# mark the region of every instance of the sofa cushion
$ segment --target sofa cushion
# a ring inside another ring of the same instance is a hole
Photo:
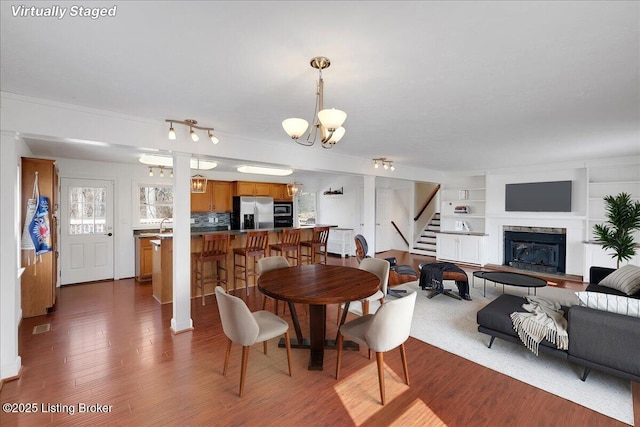
[[[635,317],[640,317],[640,299],[634,299],[627,297],[617,295],[594,292],[576,292],[580,306],[587,307],[594,309]]]
[[[604,278],[598,285],[615,289],[627,295],[631,295],[640,291],[640,267],[633,265],[626,265],[616,270]]]

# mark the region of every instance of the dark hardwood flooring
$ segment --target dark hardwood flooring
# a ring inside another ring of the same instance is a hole
[[[368,360],[364,350],[344,353],[340,381],[334,379],[336,354],[330,350],[325,353],[325,371],[307,371],[308,350],[292,350],[294,376],[288,377],[285,351],[270,341],[268,355],[263,354],[261,344],[251,348],[244,398],[238,398],[240,347],[233,345],[229,372],[222,376],[226,339],[222,331],[214,296],[208,296],[204,308],[197,299],[192,304],[193,331],[174,335],[168,330],[172,313],[171,303],[161,306],[151,297],[151,286],[127,279],[63,287],[60,291],[56,310],[48,315],[24,319],[20,327],[19,344],[23,367],[20,379],[5,383],[0,393],[2,403],[36,403],[37,413],[0,414],[1,426],[82,425],[257,425],[380,426],[385,425],[510,426],[514,425],[581,426],[618,426],[623,424],[598,413],[414,339],[410,337],[406,345],[411,386],[404,385],[399,350],[385,354],[387,405],[380,406],[375,359]],[[394,251],[377,256],[396,256],[400,263],[416,264],[434,259]],[[78,412],[80,403],[88,405],[111,405],[110,413]],[[262,296],[252,288],[250,296],[244,298],[253,310],[261,308]],[[335,307],[329,306],[327,329],[329,335],[335,334]],[[356,266],[355,258],[330,257],[330,263]],[[640,387],[634,383],[635,420],[638,425]],[[50,323],[50,332],[32,335],[33,327]],[[302,308],[299,312],[304,331],[309,325]],[[580,288],[583,284],[563,281],[559,286]],[[56,412],[42,412],[47,408],[60,410]],[[282,316],[292,324],[288,313]]]

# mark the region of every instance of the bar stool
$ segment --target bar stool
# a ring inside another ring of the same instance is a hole
[[[300,265],[300,242],[301,230],[298,228],[284,228],[282,234],[281,242],[269,245],[270,251],[274,251],[280,254],[288,260],[296,260],[296,265]],[[291,252],[295,252],[294,256],[289,255]]]
[[[215,283],[217,285],[224,282],[226,288],[228,284],[228,273],[226,269],[226,262],[230,239],[230,233],[221,233],[219,234],[204,234],[202,237],[202,246],[200,252],[194,252],[191,254],[192,262],[192,286],[201,289],[202,305],[205,306],[205,283]],[[215,263],[215,276],[209,276],[214,280],[205,282],[205,263]],[[225,272],[224,278],[220,275],[221,270]]]
[[[268,231],[247,231],[246,243],[244,248],[233,248],[234,260],[234,294],[236,290],[236,280],[240,279],[245,281],[246,294],[249,295],[248,284],[248,279],[249,275],[253,276],[257,276],[256,259],[260,256],[266,256],[268,244]],[[250,272],[248,268],[248,263],[249,257],[253,257],[253,270]],[[244,263],[242,264],[237,263],[237,257],[242,257],[239,259],[244,259]],[[243,275],[237,276],[237,269],[240,269]]]
[[[310,264],[316,264],[316,255],[320,257],[318,263],[323,264],[327,264],[327,245],[330,227],[314,227],[311,241],[304,241],[300,242],[301,249],[300,252],[300,257],[308,260]],[[302,248],[308,248],[308,252],[306,254],[302,252]]]

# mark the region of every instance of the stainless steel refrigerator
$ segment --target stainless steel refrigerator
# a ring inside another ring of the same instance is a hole
[[[236,196],[233,199],[232,228],[241,230],[248,229],[265,229],[274,227],[274,222],[273,197],[258,197]]]

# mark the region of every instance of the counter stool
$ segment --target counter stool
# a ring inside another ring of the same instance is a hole
[[[296,265],[300,265],[300,240],[301,230],[298,228],[286,228],[282,230],[282,237],[280,243],[269,245],[270,252],[274,251],[280,254],[288,260],[296,260]],[[290,255],[292,251],[295,256]]]
[[[300,257],[307,259],[309,264],[313,264],[318,263],[323,264],[327,264],[327,245],[330,227],[314,227],[313,232],[312,239],[308,241],[304,241],[300,242]],[[301,248],[308,248],[308,252],[304,253]],[[317,256],[319,256],[319,260],[317,260]]]
[[[226,288],[228,284],[228,273],[226,269],[226,262],[230,239],[230,233],[222,233],[218,234],[204,234],[202,237],[202,244],[200,252],[194,252],[191,254],[192,274],[192,283],[193,287],[201,289],[202,305],[205,306],[205,283],[214,283],[217,285],[224,282]],[[205,263],[212,263],[212,271],[215,271],[215,276],[205,277]],[[225,272],[224,278],[220,275],[221,271]],[[213,278],[212,281],[206,282],[204,281],[209,278]],[[215,269],[213,267],[213,263],[215,263]]]
[[[266,230],[262,231],[247,231],[245,248],[233,248],[234,260],[234,294],[236,290],[236,281],[239,279],[245,281],[246,294],[249,295],[248,284],[248,276],[257,276],[256,259],[260,256],[266,256],[267,252],[269,231]],[[248,265],[249,257],[253,257],[253,270],[249,270]],[[238,263],[238,257],[244,260],[243,264]],[[244,273],[240,276],[236,275],[239,268],[241,273]]]

